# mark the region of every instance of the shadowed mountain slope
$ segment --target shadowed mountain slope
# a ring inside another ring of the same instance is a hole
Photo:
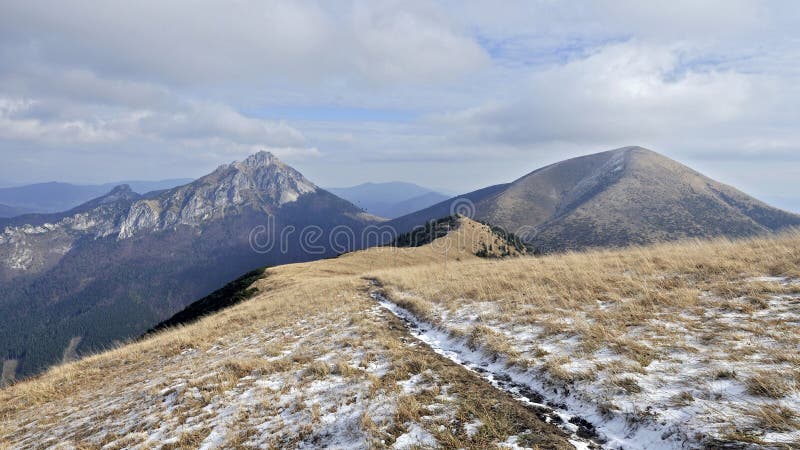
[[[0,222],[0,358],[19,361],[19,375],[30,375],[59,360],[72,339],[80,337],[79,354],[89,352],[139,334],[252,268],[330,257],[340,253],[328,246],[330,230],[340,225],[357,233],[374,220],[357,207],[321,189],[269,153],[263,151],[242,161],[222,166],[209,175],[177,188],[138,195],[125,185],[65,213],[22,216]],[[303,243],[298,232],[313,226],[316,240]],[[295,229],[296,233],[281,240],[278,230]]]

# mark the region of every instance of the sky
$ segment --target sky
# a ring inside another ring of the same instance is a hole
[[[54,180],[85,183],[132,179],[196,177],[260,149],[270,150],[320,186],[347,186],[369,181],[408,181],[457,193],[512,180],[541,166],[567,158],[630,145],[648,147],[778,206],[800,212],[800,30],[800,4],[794,1],[674,0],[669,2],[524,0],[492,1],[210,1],[0,0],[0,185]]]

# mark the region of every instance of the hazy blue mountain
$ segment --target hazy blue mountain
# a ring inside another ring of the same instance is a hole
[[[396,218],[428,207],[448,199],[449,196],[436,192],[430,192],[394,204],[386,209],[387,215],[377,214],[380,216],[390,218]]]
[[[154,181],[140,181],[136,180],[92,185],[82,185],[59,182],[50,182],[10,187],[0,188],[0,203],[12,207],[19,208],[27,212],[48,213],[66,211],[90,200],[103,195],[119,185],[127,185],[135,192],[142,194],[153,191],[168,189],[191,182],[191,179],[169,179]]]
[[[32,211],[25,208],[11,206],[0,204],[0,218],[7,218],[14,217],[32,212]]]
[[[370,182],[351,187],[341,188],[327,188],[330,192],[347,200],[363,209],[367,212],[374,215],[387,218],[395,218],[435,204],[450,197],[435,191],[412,183],[400,182],[372,183]]]

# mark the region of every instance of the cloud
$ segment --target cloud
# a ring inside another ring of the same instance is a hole
[[[799,97],[793,78],[685,66],[685,58],[697,50],[683,44],[661,45],[632,40],[605,46],[586,57],[539,70],[517,81],[511,94],[500,100],[489,100],[477,106],[431,115],[429,121],[450,130],[451,140],[465,146],[504,144],[513,147],[529,147],[556,142],[570,142],[589,146],[598,143],[636,143],[662,141],[671,135],[673,142],[701,137],[711,140],[727,135],[740,140],[739,148],[748,147],[746,136],[753,138],[764,132],[764,127],[792,118],[800,119],[791,105]],[[785,137],[772,135],[769,140],[754,140],[766,150],[779,147],[796,148],[800,141],[786,142]]]
[[[597,38],[612,36],[634,36],[644,39],[704,41],[708,42],[739,37],[755,33],[763,36],[766,31],[765,23],[780,29],[775,31],[791,30],[791,20],[799,14],[791,8],[792,0],[774,1],[768,4],[755,0],[709,0],[701,2],[686,0],[653,3],[634,0],[598,0],[578,3],[565,1],[537,0],[507,0],[501,9],[493,1],[481,0],[466,3],[455,0],[447,0],[448,7],[454,12],[456,20],[474,27],[487,37],[501,39],[523,35],[547,37],[551,40],[563,40],[568,37]]]
[[[61,178],[112,177],[107,165],[124,178],[195,175],[260,147],[272,148],[321,177],[332,176],[336,181],[427,177],[416,181],[459,188],[497,183],[559,158],[635,143],[695,162],[722,165],[720,161],[795,161],[800,151],[800,63],[799,9],[793,2],[734,0],[651,2],[607,0],[580,3],[548,0],[509,0],[501,7],[490,1],[317,1],[239,0],[232,2],[201,0],[107,2],[99,0],[25,1],[0,0],[0,149],[7,164],[0,168],[0,177]],[[336,117],[336,111],[360,111],[345,117]],[[289,120],[280,111],[293,111]]]
[[[134,77],[178,85],[249,83],[258,84],[273,82],[289,83],[323,79],[365,79],[376,83],[420,80],[450,76],[485,62],[482,48],[441,20],[433,19],[438,12],[432,7],[412,9],[403,4],[379,4],[371,2],[344,3],[340,6],[304,1],[298,2],[247,0],[228,2],[179,0],[167,3],[151,0],[113,4],[99,0],[69,0],[58,2],[34,0],[28,2],[4,2],[0,25],[0,36],[6,43],[32,57],[66,68],[84,68],[107,78]]]
[[[202,140],[214,138],[223,139],[240,144],[283,146],[301,145],[305,142],[302,133],[284,122],[276,122],[246,117],[224,105],[192,102],[187,104],[183,110],[177,111],[143,113],[137,121],[137,131],[148,136],[172,140]]]
[[[218,145],[258,145],[283,147],[304,145],[305,139],[301,132],[283,122],[249,118],[224,105],[204,102],[185,102],[173,105],[167,110],[147,109],[105,108],[94,105],[77,105],[68,103],[61,109],[59,102],[34,99],[0,97],[0,140],[23,141],[51,145],[92,144],[113,144],[126,140],[145,139],[180,142],[206,143]],[[42,113],[41,103],[46,103],[48,113]]]
[[[325,2],[243,1],[231,2],[194,1],[110,3],[98,0],[68,0],[61,2],[34,0],[25,3],[0,1],[0,141],[7,159],[22,158],[22,153],[61,151],[65,160],[77,147],[81,153],[115,152],[123,157],[135,148],[140,157],[162,160],[182,147],[196,155],[240,155],[256,147],[279,149],[291,157],[319,157],[318,150],[297,127],[279,117],[269,119],[243,113],[251,102],[309,105],[328,100],[346,103],[356,96],[374,102],[385,91],[447,82],[489,62],[483,48],[451,23],[442,9],[430,4],[353,1],[335,5]]]
[[[112,142],[124,137],[116,131],[113,125],[101,119],[90,119],[54,120],[48,121],[30,116],[29,112],[35,108],[37,102],[29,99],[12,99],[0,97],[0,140],[21,141],[33,141],[54,144],[85,143]]]
[[[430,7],[409,7],[410,3],[396,3],[389,6],[363,3],[356,6],[352,21],[356,46],[356,66],[373,81],[426,81],[447,78],[479,67],[489,61],[485,51],[471,38],[458,34],[441,16],[440,11]]]

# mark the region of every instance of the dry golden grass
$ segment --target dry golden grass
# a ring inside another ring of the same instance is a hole
[[[147,436],[164,426],[166,437],[174,438],[166,448],[195,448],[214,433],[207,411],[218,411],[251,391],[262,397],[239,408],[235,421],[226,425],[225,448],[251,448],[255,442],[275,448],[291,447],[325,438],[323,418],[339,415],[336,410],[358,402],[365,408],[356,425],[370,446],[384,447],[416,423],[449,447],[484,448],[531,429],[530,443],[547,448],[571,448],[555,427],[542,423],[535,414],[470,373],[413,342],[401,322],[370,300],[364,275],[378,267],[390,268],[445,263],[440,249],[431,246],[412,249],[372,249],[331,260],[271,268],[265,278],[256,282],[261,293],[252,299],[188,326],[181,327],[84,359],[54,367],[42,375],[0,391],[0,441],[14,448],[29,445],[51,445],[61,440],[77,447],[107,445],[114,449],[138,444],[155,445]],[[480,225],[469,224],[450,235],[453,245],[447,248],[448,265],[475,259],[471,238]],[[418,392],[402,393],[397,383],[423,372],[427,374]],[[452,419],[479,420],[488,427],[476,436],[467,436],[462,423]],[[278,390],[271,393],[256,381],[272,382]],[[383,408],[396,410],[387,418],[373,413]],[[433,407],[445,409],[439,414],[430,414]],[[338,400],[322,403],[332,394]],[[174,408],[167,412],[167,402],[174,402]],[[133,429],[122,425],[134,420]],[[339,386],[329,393],[326,386]],[[126,414],[141,414],[132,420]]]
[[[780,391],[764,391],[763,401],[779,401],[787,395],[796,395],[800,379],[796,349],[800,347],[800,332],[772,313],[796,313],[800,308],[788,299],[800,294],[800,285],[750,278],[766,276],[800,278],[800,234],[738,241],[690,242],[620,250],[494,260],[474,257],[483,236],[481,226],[464,220],[465,225],[433,245],[409,249],[375,248],[329,260],[270,268],[266,277],[256,282],[261,292],[257,297],[195,323],[49,370],[39,377],[0,391],[0,441],[16,443],[57,429],[77,446],[98,430],[91,422],[72,428],[64,408],[114,418],[124,414],[124,408],[97,405],[110,398],[141,396],[136,402],[153,406],[164,399],[155,393],[176,383],[180,373],[197,398],[185,398],[173,413],[175,448],[191,448],[212,430],[198,428],[188,434],[177,430],[198,410],[221,401],[256,380],[291,379],[272,397],[241,412],[240,423],[229,430],[229,446],[247,446],[255,432],[250,422],[291,412],[296,437],[274,432],[269,445],[285,447],[313,437],[323,417],[330,412],[299,397],[293,405],[280,405],[278,397],[323,381],[348,380],[352,394],[372,403],[388,397],[397,401],[391,423],[366,413],[358,421],[372,446],[390,442],[417,421],[447,447],[484,448],[530,429],[523,442],[544,447],[568,447],[553,428],[542,424],[531,412],[458,367],[419,346],[412,346],[402,324],[387,313],[377,313],[366,292],[368,279],[378,279],[394,302],[522,369],[541,368],[553,382],[582,386],[607,382],[612,396],[597,399],[598,408],[608,413],[646,410],[648,385],[637,381],[656,364],[670,363],[686,355],[708,371],[682,379],[680,369],[666,375],[680,379],[680,389],[664,402],[678,406],[716,399],[702,385],[715,380],[744,386],[781,386]],[[771,415],[756,404],[736,413],[771,430],[786,430],[798,419],[782,409]],[[433,374],[419,393],[399,393],[397,382],[429,370]],[[449,415],[423,420],[421,408],[444,402],[451,407]],[[477,418],[484,424],[476,435],[467,436],[462,425]],[[727,435],[756,440],[764,437],[731,430]],[[759,375],[758,367],[783,368]],[[154,371],[164,379],[143,391],[153,381]],[[385,373],[375,373],[371,367],[385,365]],[[444,385],[451,400],[441,400]],[[714,417],[723,424],[737,419]]]
[[[610,410],[645,411],[648,406],[691,405],[689,399],[700,398],[714,402],[696,421],[723,424],[738,421],[764,423],[761,401],[796,399],[800,390],[798,379],[800,338],[800,232],[790,232],[780,236],[737,240],[692,241],[643,247],[488,261],[466,260],[446,267],[442,264],[376,269],[367,276],[377,279],[397,304],[491,354],[502,356],[522,369],[538,368],[555,384],[582,384],[584,389],[613,392],[612,399],[596,398]],[[657,404],[648,399],[659,394],[651,389],[673,389],[676,395]],[[723,379],[729,392],[708,392],[708,382]],[[761,435],[781,427],[761,428]],[[644,385],[636,381],[641,376],[650,381]],[[748,405],[742,414],[739,406]]]
[[[758,420],[757,425],[761,428],[766,430],[782,432],[790,432],[800,428],[800,421],[798,421],[798,411],[781,405],[766,405],[760,407],[756,412],[755,416]]]
[[[776,373],[771,371],[759,370],[746,380],[747,390],[752,395],[778,399],[782,398],[791,392],[791,385],[782,374]]]
[[[698,304],[698,291],[710,291],[727,300],[755,293],[784,293],[800,291],[800,287],[782,287],[772,283],[734,283],[747,277],[768,276],[800,277],[800,246],[800,235],[793,233],[777,238],[754,239],[734,242],[726,240],[662,245],[613,251],[599,251],[496,261],[471,261],[453,265],[445,272],[441,263],[436,271],[429,264],[376,273],[399,289],[411,290],[428,298],[438,296],[443,303],[461,297],[502,301],[504,306],[533,305],[546,311],[593,306],[596,301],[615,302],[635,300],[625,306],[624,317],[615,315],[604,319],[609,322],[629,317],[635,320],[648,313],[648,308],[669,306],[690,309]]]
[[[773,282],[747,282],[748,277],[771,276],[800,277],[800,234],[789,234],[781,237],[736,241],[691,242],[612,251],[600,251],[497,261],[465,261],[448,267],[424,265],[374,271],[373,275],[391,288],[394,301],[426,318],[431,318],[431,307],[441,307],[453,312],[463,304],[463,300],[491,302],[497,306],[499,320],[509,319],[545,327],[554,335],[570,330],[582,336],[582,344],[589,350],[597,347],[599,342],[614,344],[620,352],[628,352],[645,366],[656,357],[655,352],[629,340],[621,340],[621,331],[661,317],[664,312],[699,312],[712,307],[737,312],[753,313],[753,302],[763,302],[762,296],[800,292],[800,285],[782,286]],[[591,312],[591,322],[579,321],[585,312]]]

